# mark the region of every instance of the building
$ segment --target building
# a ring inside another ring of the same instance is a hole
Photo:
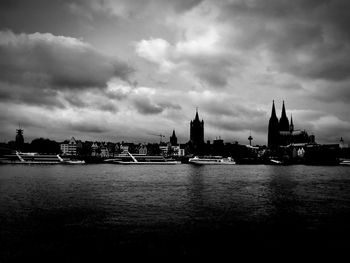
[[[15,140],[16,150],[22,151],[21,150],[23,149],[24,141],[23,132],[23,128],[22,130],[19,126],[19,129],[16,130],[16,135]]]
[[[274,101],[273,102],[271,116],[269,120],[268,129],[268,147],[274,149],[272,148],[277,148],[280,146],[286,146],[292,144],[302,144],[315,143],[315,138],[312,134],[310,137],[305,130],[295,130],[293,120],[291,115],[291,120],[290,124],[287,116],[284,102],[283,100],[282,111],[280,119],[278,120],[276,113]]]
[[[99,149],[100,147],[100,157],[105,158],[111,157],[110,156],[109,150],[106,143],[101,143]]]
[[[198,109],[196,109],[196,114],[194,120],[193,119],[190,123],[190,143],[194,151],[198,150],[203,144],[204,146],[204,120],[200,121],[198,114]]]
[[[172,136],[170,138],[170,142],[172,146],[174,146],[178,145],[177,140],[177,138],[175,134],[175,130],[173,130]]]
[[[176,146],[171,146],[171,155],[174,156],[184,156],[185,154],[185,150],[180,148],[180,146],[178,145]]]
[[[77,155],[77,142],[74,137],[72,137],[69,142],[60,144],[60,148],[62,153],[62,155]]]
[[[339,144],[340,149],[349,148],[349,145],[348,144],[344,142],[343,138],[341,137]]]
[[[100,152],[99,146],[98,146],[97,142],[94,142],[91,146],[91,156],[99,156]]]
[[[147,155],[148,152],[147,149],[146,145],[141,144],[138,148],[138,153],[141,155]]]

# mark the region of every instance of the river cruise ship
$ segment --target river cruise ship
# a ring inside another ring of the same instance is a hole
[[[230,157],[226,158],[224,158],[221,156],[204,156],[202,157],[196,156],[192,158],[190,158],[188,162],[191,164],[202,165],[233,165],[237,163]]]
[[[104,160],[106,161],[105,162],[117,164],[132,165],[156,165],[154,164],[161,165],[170,165],[181,164],[181,162],[179,161],[174,160],[170,159],[166,159],[164,156],[160,156],[154,155],[155,156],[140,154],[131,154],[130,152],[126,151],[121,154],[118,155],[117,158]]]

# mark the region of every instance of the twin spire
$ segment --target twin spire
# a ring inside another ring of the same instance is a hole
[[[274,99],[273,102],[271,116],[271,120],[275,123],[277,124],[278,121],[279,130],[282,131],[290,131],[293,125],[292,118],[291,121],[291,126],[289,125],[289,121],[287,116],[286,111],[284,100],[283,99],[281,118],[278,120],[276,113],[275,105],[274,103]],[[294,130],[294,127],[293,128]]]

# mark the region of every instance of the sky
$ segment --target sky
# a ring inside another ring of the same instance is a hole
[[[165,135],[167,141],[175,128],[179,142],[184,143],[189,140],[189,121],[195,117],[196,106],[205,124],[205,140],[212,140],[219,137],[228,142],[236,141],[247,145],[250,131],[254,139],[253,144],[267,144],[267,128],[273,100],[275,100],[277,115],[281,114],[282,103],[284,99],[288,117],[292,115],[295,128],[314,134],[318,143],[337,143],[342,136],[347,143],[350,139],[350,1],[340,0],[168,0],[0,0],[0,141],[14,140],[19,123],[23,129],[26,142],[41,137],[62,141],[73,136],[79,140],[153,142],[159,141],[158,133]]]

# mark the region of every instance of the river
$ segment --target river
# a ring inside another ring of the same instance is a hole
[[[253,165],[217,166],[169,165],[165,166],[128,166],[108,164],[91,165],[0,165],[0,262],[14,260],[35,259],[65,261],[76,261],[90,259],[118,258],[122,256],[160,257],[179,256],[233,255],[249,251],[318,251],[323,249],[341,252],[350,248],[350,168],[335,166],[275,166]]]

